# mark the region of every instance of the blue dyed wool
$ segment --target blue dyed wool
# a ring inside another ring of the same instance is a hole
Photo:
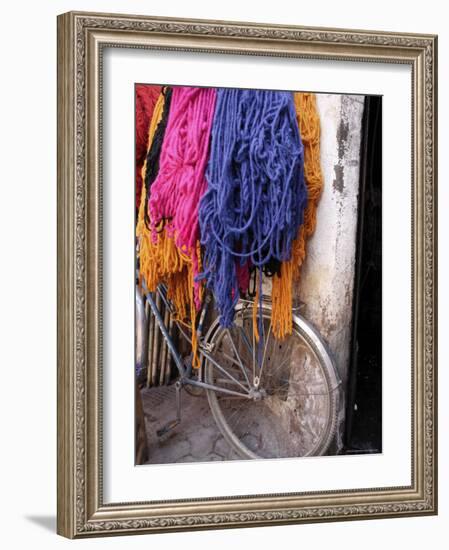
[[[218,89],[216,107],[212,130],[210,157],[206,171],[207,189],[200,202],[199,217],[201,240],[203,247],[203,271],[198,278],[205,278],[207,286],[212,289],[220,315],[220,321],[223,326],[230,326],[233,321],[235,305],[240,297],[236,271],[236,261],[243,265],[249,260],[259,271],[271,260],[285,261],[290,259],[293,242],[303,221],[303,215],[307,200],[307,191],[304,179],[303,146],[300,136],[292,92],[225,89]]]

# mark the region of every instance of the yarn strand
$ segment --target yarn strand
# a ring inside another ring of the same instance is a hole
[[[198,274],[200,261],[197,251],[197,243],[199,239],[198,208],[200,200],[206,189],[205,173],[209,149],[209,143],[217,90],[210,88],[179,87],[174,88],[164,141],[164,145],[161,152],[159,172],[151,188],[152,192],[149,202],[153,240],[157,238],[157,227],[163,223],[169,235],[173,236],[177,247],[183,255],[191,261],[194,277]],[[196,308],[200,309],[200,283],[194,280],[194,297]]]
[[[274,262],[283,262],[290,259],[292,243],[303,220],[306,197],[303,168],[303,148],[298,128],[292,93],[287,92],[227,89],[218,89],[216,110],[212,130],[211,152],[206,174],[208,186],[200,204],[199,217],[202,244],[204,248],[204,270],[197,279],[205,279],[207,286],[213,290],[222,326],[232,326],[234,309],[240,295],[238,270],[236,266],[247,270],[249,261],[253,268],[262,269]]]
[[[272,328],[274,337],[281,340],[292,333],[292,318],[293,284],[298,282],[301,270],[306,254],[306,241],[313,234],[316,224],[316,213],[323,186],[323,179],[320,162],[320,123],[315,94],[309,93],[294,93],[294,101],[300,132],[304,147],[304,168],[308,199],[304,214],[304,221],[299,230],[297,238],[293,241],[291,260],[282,263],[279,276],[272,277]]]

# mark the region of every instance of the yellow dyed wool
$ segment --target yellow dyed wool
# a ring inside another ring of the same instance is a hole
[[[271,315],[273,335],[278,339],[283,339],[292,332],[293,283],[299,280],[301,267],[306,255],[306,241],[314,232],[316,224],[316,210],[323,186],[323,179],[320,162],[320,120],[316,105],[316,98],[314,93],[294,93],[294,100],[301,137],[304,148],[304,173],[308,196],[308,201],[304,213],[304,221],[292,246],[292,256],[288,262],[282,262],[279,276],[275,275],[272,280],[272,311]]]
[[[175,244],[175,235],[170,234],[164,229],[158,233],[156,242],[153,238],[151,231],[145,223],[145,209],[147,205],[146,188],[143,184],[136,229],[136,235],[139,241],[140,283],[144,279],[149,292],[155,292],[158,284],[165,283],[167,287],[167,297],[173,304],[176,310],[175,317],[177,321],[184,323],[187,318],[190,322],[193,358],[193,366],[197,368],[200,364],[198,353],[198,346],[196,328],[196,310],[193,295],[194,291],[193,268],[191,259],[183,253]],[[165,102],[163,93],[161,93],[156,103],[150,124],[148,136],[147,152],[151,146],[156,129],[162,117]],[[201,268],[200,246],[198,241],[197,252],[198,267]],[[146,167],[146,159],[142,168],[142,180],[145,181]]]

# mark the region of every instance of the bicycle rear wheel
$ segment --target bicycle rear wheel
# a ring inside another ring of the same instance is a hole
[[[205,377],[209,384],[228,389],[238,389],[238,385],[247,387],[250,398],[226,394],[213,390],[206,391],[213,416],[225,439],[241,458],[276,458],[323,455],[336,435],[339,378],[333,361],[324,343],[314,328],[301,316],[294,315],[293,334],[281,342],[274,338],[271,329],[271,309],[268,303],[263,305],[263,338],[261,344],[257,344],[253,333],[252,308],[239,304],[236,311],[235,324],[230,330],[221,327],[217,319],[210,328],[205,339],[212,361],[204,359]],[[223,370],[218,369],[214,362],[219,364]]]

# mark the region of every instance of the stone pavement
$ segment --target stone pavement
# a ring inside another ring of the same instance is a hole
[[[172,430],[160,438],[155,433],[170,421],[176,419],[176,391],[174,385],[146,389],[141,390],[149,451],[149,459],[147,464],[156,464],[190,462],[198,462],[240,459],[223,438],[214,420],[204,391],[198,396],[192,396],[183,389],[181,393],[181,423]]]

